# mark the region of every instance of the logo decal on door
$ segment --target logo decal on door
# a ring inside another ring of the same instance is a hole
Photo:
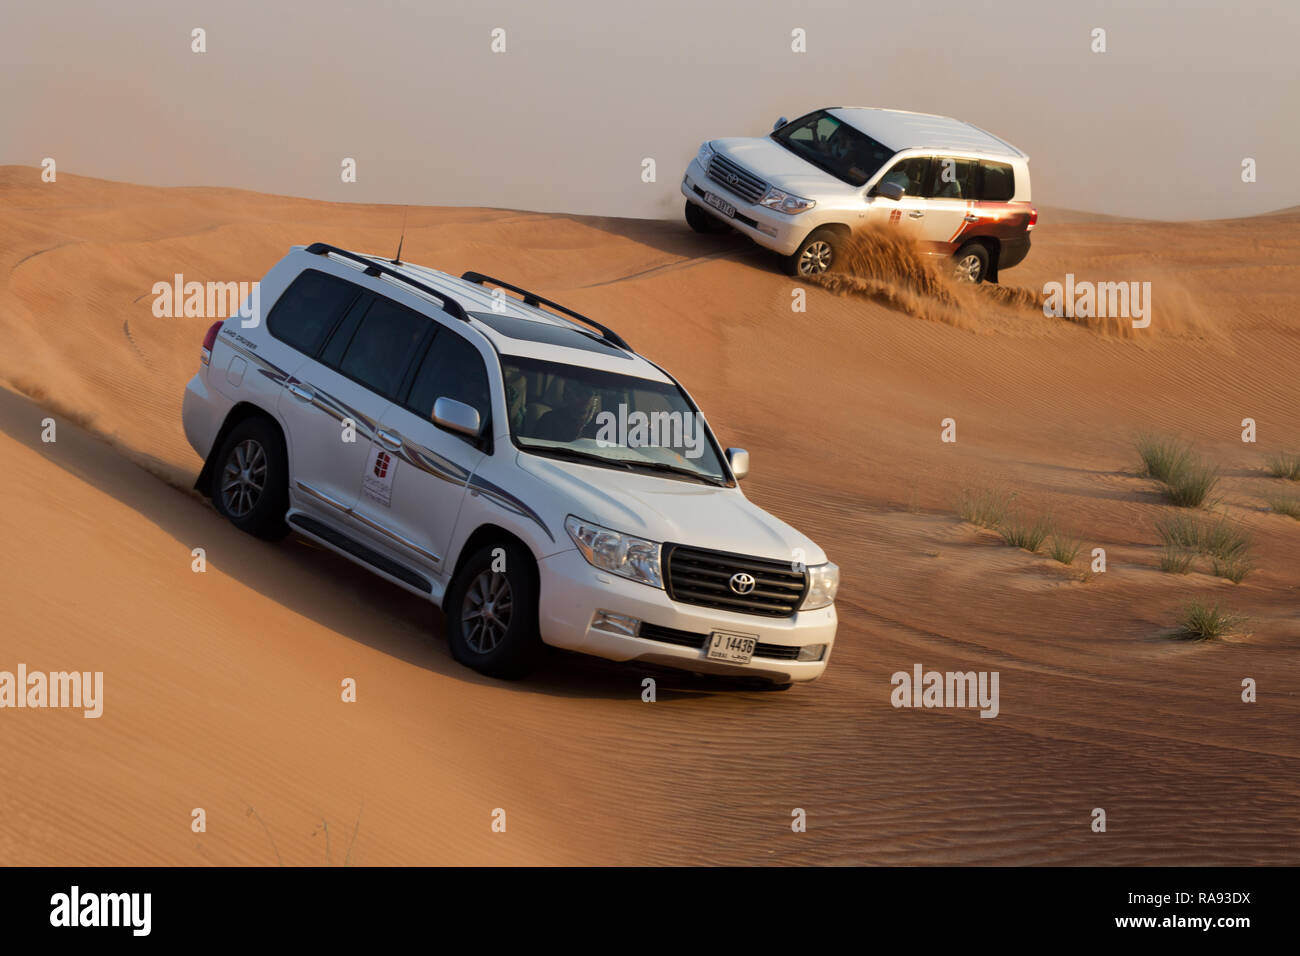
[[[890,224],[896,224],[900,222],[902,217],[902,211],[899,209],[891,210],[889,220]]]
[[[366,471],[363,476],[363,492],[365,496],[386,507],[390,507],[392,489],[397,463],[389,453],[373,445],[370,450]]]

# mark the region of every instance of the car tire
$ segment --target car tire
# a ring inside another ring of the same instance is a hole
[[[539,659],[542,648],[537,619],[538,585],[533,557],[527,550],[512,541],[485,545],[468,558],[453,581],[444,604],[449,645],[453,656],[458,662],[487,675],[503,679],[519,679],[531,672]]]
[[[213,463],[210,492],[215,509],[241,530],[263,539],[278,540],[290,531],[284,517],[288,507],[288,469],[283,438],[277,427],[264,417],[247,418],[235,426],[225,438]]]
[[[697,204],[687,201],[685,205],[685,220],[694,232],[701,234],[717,234],[727,231],[731,228],[705,211]]]
[[[969,242],[962,246],[953,256],[953,276],[957,281],[978,284],[984,281],[989,274],[990,256],[986,246],[978,242]]]
[[[792,254],[784,259],[787,273],[797,277],[821,274],[835,268],[846,235],[841,231],[827,227],[821,227],[812,231]]]

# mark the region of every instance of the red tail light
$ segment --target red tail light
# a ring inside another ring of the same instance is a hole
[[[223,325],[225,321],[218,321],[211,326],[207,331],[203,340],[201,354],[201,365],[207,367],[210,362],[212,349],[215,343],[216,337]]]
[[[1031,229],[1036,225],[1038,218],[1038,213],[1037,209],[1031,207],[1031,210],[1029,219],[1027,229]]]

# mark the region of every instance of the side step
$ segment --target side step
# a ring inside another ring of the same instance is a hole
[[[326,541],[383,572],[410,585],[426,593],[432,593],[432,584],[427,578],[413,570],[373,550],[361,543],[325,524],[309,516],[301,514],[294,514],[289,517],[289,522]]]

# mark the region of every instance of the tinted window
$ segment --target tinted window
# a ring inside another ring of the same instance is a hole
[[[401,384],[407,366],[430,326],[430,319],[385,299],[376,299],[362,319],[339,364],[340,371],[386,397],[393,397]]]
[[[315,270],[307,270],[297,277],[276,303],[267,319],[268,329],[274,337],[311,356],[315,356],[321,344],[339,317],[355,298],[359,291],[357,287],[346,281]]]
[[[1013,167],[1009,164],[987,161],[981,161],[983,179],[980,199],[989,201],[1002,202],[1010,201],[1015,192]]]
[[[490,401],[487,375],[483,360],[476,348],[455,333],[442,329],[436,336],[419,369],[412,384],[407,406],[422,416],[431,419],[434,405],[438,397],[447,397],[464,403],[478,410],[481,423],[487,423],[490,411]]]
[[[319,357],[320,362],[332,368],[338,368],[361,320],[366,314],[374,299],[373,295],[363,291],[353,303],[335,329],[321,351]]]
[[[892,151],[852,126],[823,111],[817,111],[791,123],[772,133],[771,138],[807,161],[853,186],[862,186],[893,155]]]
[[[978,162],[974,160],[941,157],[936,159],[932,165],[930,186],[926,195],[932,198],[958,199],[962,200],[975,199],[975,184]]]
[[[919,197],[923,195],[930,166],[930,157],[911,157],[898,162],[881,178],[880,183],[892,182],[902,186],[908,196]]]

